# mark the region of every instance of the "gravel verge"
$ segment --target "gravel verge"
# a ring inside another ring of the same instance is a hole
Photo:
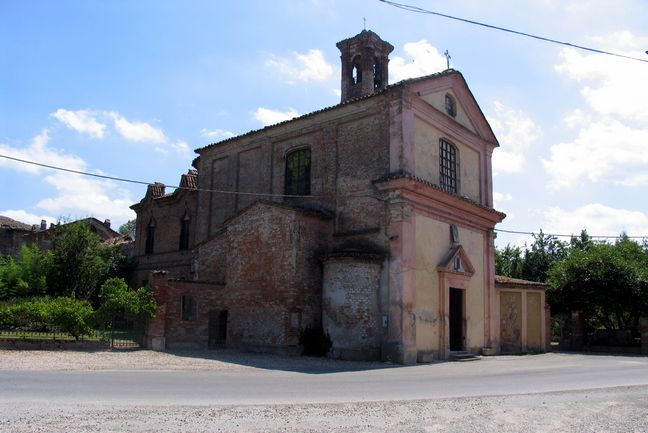
[[[554,393],[429,400],[324,404],[227,406],[138,406],[29,404],[18,407],[0,403],[0,432],[49,433],[65,432],[70,433],[90,432],[109,433],[127,432],[142,433],[164,432],[283,433],[293,432],[306,433],[334,432],[351,433],[366,432],[413,433],[422,432],[479,433],[483,432],[516,433],[570,432],[577,433],[646,433],[648,429],[648,387],[643,386]]]

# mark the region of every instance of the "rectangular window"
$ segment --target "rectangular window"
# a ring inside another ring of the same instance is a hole
[[[311,154],[309,149],[303,149],[292,152],[286,157],[285,183],[285,194],[290,195],[310,195],[311,158]]]
[[[154,249],[155,237],[155,226],[151,224],[147,227],[146,239],[145,244],[145,254],[153,254]]]
[[[439,153],[440,171],[440,185],[443,190],[450,192],[456,193],[458,192],[457,177],[457,153],[454,145],[442,139],[440,141]]]
[[[196,320],[196,301],[194,297],[190,295],[182,295],[181,302],[182,321],[192,321]]]
[[[189,233],[190,219],[188,218],[184,218],[186,219],[183,219],[181,224],[180,243],[179,249],[182,250],[188,250],[189,248]]]

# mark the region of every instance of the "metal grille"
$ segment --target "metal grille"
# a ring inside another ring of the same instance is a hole
[[[440,185],[443,190],[456,193],[458,192],[457,183],[457,169],[456,148],[450,143],[442,139],[440,141],[440,159],[439,157],[440,165]]]

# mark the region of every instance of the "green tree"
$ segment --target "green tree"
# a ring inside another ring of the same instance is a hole
[[[135,239],[136,231],[136,220],[134,219],[128,221],[120,226],[118,230],[119,233],[125,236],[129,236],[130,238],[134,240]]]
[[[46,277],[51,261],[49,255],[44,253],[38,246],[27,247],[23,245],[19,257],[15,260],[10,257],[0,258],[0,300],[15,297],[22,297],[38,295],[43,295],[46,291],[47,282]]]
[[[516,246],[514,247],[509,244],[503,249],[496,248],[495,253],[495,270],[497,275],[505,276],[515,278],[522,278],[523,254],[521,248]]]
[[[112,326],[115,318],[123,315],[124,318],[140,323],[154,316],[156,311],[157,305],[152,292],[149,287],[141,287],[136,290],[129,287],[122,278],[110,278],[102,285],[99,296],[100,302],[100,306],[96,312],[97,321],[104,326]]]
[[[566,245],[554,236],[546,235],[541,230],[538,235],[533,235],[534,241],[530,248],[527,248],[524,253],[521,275],[521,278],[532,281],[545,282],[547,278],[547,273],[551,267],[555,262],[564,258],[567,253]]]
[[[586,248],[571,248],[567,256],[553,265],[548,274],[548,282],[551,286],[547,294],[553,313],[568,313],[572,311],[582,311],[588,326],[593,329],[622,330],[636,331],[639,317],[648,313],[647,255],[646,248],[623,236],[614,244],[589,242]]]
[[[115,247],[102,246],[99,237],[90,231],[89,224],[82,222],[75,222],[59,226],[54,234],[50,269],[47,278],[49,289],[49,293],[55,296],[69,296],[77,299],[88,300],[92,299],[98,288],[108,276],[115,273],[121,256]]]

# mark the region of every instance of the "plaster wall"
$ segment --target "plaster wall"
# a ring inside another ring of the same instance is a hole
[[[324,331],[330,336],[332,343],[331,356],[345,359],[372,360],[379,359],[380,355],[381,334],[379,288],[381,273],[381,263],[359,260],[352,257],[346,258],[329,258],[324,263],[322,305],[322,318]]]
[[[432,93],[420,96],[422,99],[435,108],[445,114],[446,113],[445,106],[445,95],[448,93],[453,96],[456,102],[456,117],[453,119],[474,133],[477,133],[469,118],[462,106],[460,105],[459,100],[456,95],[450,88],[446,90]]]
[[[457,140],[444,135],[441,131],[419,117],[415,117],[414,130],[415,175],[439,186],[439,140],[443,138],[456,146],[458,153],[459,169],[459,195],[464,195],[475,201],[480,203],[480,163],[479,153],[471,147]]]
[[[418,214],[416,218],[416,267],[415,290],[416,346],[418,353],[432,354],[435,358],[444,350],[443,329],[447,320],[447,296],[441,293],[442,285],[437,267],[451,247],[449,223],[436,220],[427,216]],[[483,256],[484,246],[482,233],[458,225],[460,243],[464,249],[475,270],[465,289],[465,319],[466,349],[477,352],[484,346],[484,271]]]

